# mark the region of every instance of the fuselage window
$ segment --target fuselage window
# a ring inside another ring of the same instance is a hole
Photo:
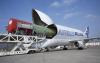
[[[65,30],[59,30],[58,33],[58,35],[67,35],[67,31]]]
[[[73,32],[67,31],[67,35],[70,36],[75,36],[75,33]]]
[[[75,35],[79,36],[83,36],[83,34],[81,33],[75,32]]]

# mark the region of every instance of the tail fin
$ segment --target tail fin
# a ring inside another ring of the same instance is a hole
[[[89,27],[90,26],[86,27],[86,29],[84,33],[84,36],[85,34],[88,39],[89,37]]]

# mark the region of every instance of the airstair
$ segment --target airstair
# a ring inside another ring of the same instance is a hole
[[[22,35],[8,34],[0,34],[0,56],[12,55],[21,54],[34,53],[32,52],[36,51],[40,49],[42,44],[44,43],[46,39],[45,40],[45,36],[41,35],[43,36],[32,36]]]

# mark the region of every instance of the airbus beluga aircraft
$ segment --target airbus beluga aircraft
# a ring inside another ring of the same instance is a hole
[[[41,49],[45,49],[49,50],[49,48],[54,48],[59,46],[63,46],[63,49],[67,49],[66,45],[67,46],[71,43],[72,43],[79,49],[84,49],[85,45],[84,42],[85,44],[85,40],[88,35],[89,28],[87,27],[85,31],[86,32],[83,32],[80,30],[73,28],[63,26],[55,24],[51,18],[49,16],[42,12],[38,10],[34,9],[32,11],[32,17],[33,23],[29,23],[22,21],[20,21],[12,19],[10,20],[8,25],[8,29],[7,29],[9,33],[14,33],[19,34],[23,33],[21,34],[32,35],[38,35],[36,34],[45,35],[46,37],[46,39],[40,47]],[[21,28],[18,28],[17,24],[19,23],[21,24]],[[27,32],[24,31],[27,30]],[[17,29],[17,33],[16,31]]]
[[[47,28],[46,31],[48,32],[43,31],[43,29],[42,29],[38,32],[42,33],[41,32],[46,34],[47,41],[40,47],[45,48],[60,46],[64,46],[64,49],[67,49],[66,46],[67,45],[70,43],[74,43],[75,46],[79,49],[83,49],[84,47],[84,40],[88,34],[89,29],[87,27],[85,31],[86,32],[83,32],[80,30],[72,28],[59,25],[58,25],[52,22],[54,21],[48,16],[44,13],[38,10],[35,9],[32,11],[33,23],[39,26],[41,26],[45,28],[46,27]],[[36,28],[32,27],[36,30],[33,30],[36,32],[37,31]]]

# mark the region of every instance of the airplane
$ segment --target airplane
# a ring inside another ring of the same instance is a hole
[[[85,47],[86,40],[84,40],[88,38],[89,31],[89,27],[88,26],[84,32],[80,30],[73,28],[68,27],[55,24],[51,18],[46,14],[36,9],[32,9],[32,20],[33,22],[31,23],[19,20],[14,19],[10,19],[9,23],[7,27],[8,34],[9,33],[20,34],[24,35],[22,34],[31,35],[45,35],[46,37],[46,39],[41,46],[38,46],[42,49],[40,50],[45,49],[47,50],[45,51],[49,51],[50,48],[55,48],[59,46],[63,46],[64,51],[65,50],[69,49],[66,47],[71,43],[73,43],[75,47],[76,47],[80,50],[84,49]]]

